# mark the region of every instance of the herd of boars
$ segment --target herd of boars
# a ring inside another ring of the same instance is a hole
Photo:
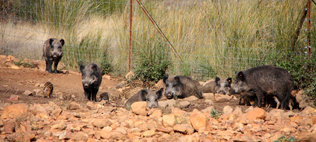
[[[193,95],[200,99],[203,99],[203,93],[214,93],[214,97],[215,99],[215,93],[226,95],[239,94],[240,96],[239,104],[243,105],[252,105],[262,107],[268,104],[272,104],[274,107],[284,109],[291,109],[300,108],[295,98],[291,94],[291,92],[294,88],[294,83],[293,79],[287,70],[278,67],[267,65],[252,68],[238,72],[235,77],[232,83],[232,78],[222,79],[216,77],[213,81],[209,81],[201,85],[198,81],[186,76],[164,76],[163,81],[165,87],[156,91],[148,89],[142,89],[127,100],[125,104],[125,109],[130,109],[133,103],[139,101],[146,101],[148,108],[158,107],[158,100],[162,97],[163,93],[167,99],[182,99]],[[85,66],[80,63],[80,71],[82,75],[82,81],[85,97],[91,101],[97,101],[96,96],[102,81],[102,74],[100,68],[95,63],[91,63]],[[60,73],[57,69],[58,64],[62,57],[62,48],[65,43],[64,39],[51,38],[45,41],[43,49],[43,57],[46,62],[46,71],[50,73]],[[108,93],[99,95],[101,99],[109,99]],[[53,65],[55,69],[51,69]]]

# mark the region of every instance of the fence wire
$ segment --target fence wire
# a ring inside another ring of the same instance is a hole
[[[282,58],[282,54],[291,55],[301,54],[304,46],[305,33],[303,30],[298,40],[295,51],[290,51],[288,47],[291,34],[294,30],[302,10],[304,3],[299,1],[292,5],[291,0],[279,1],[270,0],[265,2],[258,0],[232,1],[202,0],[141,0],[145,7],[177,50],[183,61],[178,60],[174,55],[166,42],[160,36],[141,9],[135,2],[133,6],[133,60],[132,67],[136,69],[147,60],[154,63],[158,60],[167,60],[170,64],[167,71],[170,74],[178,74],[187,75],[200,80],[210,79],[216,75],[222,77],[233,76],[234,72],[259,65],[270,64],[275,64],[277,57]],[[86,63],[94,62],[100,65],[108,64],[112,66],[114,74],[121,75],[126,73],[128,68],[129,22],[129,0],[67,0],[63,1],[49,0],[0,0],[0,54],[13,55],[21,58],[42,59],[42,47],[45,40],[54,37],[65,39],[64,54],[62,60],[69,68],[77,68],[80,61]],[[312,22],[316,16],[312,12]],[[312,41],[316,41],[315,36],[312,36]],[[284,12],[279,9],[287,11],[292,12]],[[314,26],[312,30],[316,31]]]

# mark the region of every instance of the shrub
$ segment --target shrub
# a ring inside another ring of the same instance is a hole
[[[163,78],[167,69],[169,65],[168,54],[167,54],[168,49],[165,45],[165,44],[161,42],[155,45],[142,48],[138,51],[138,55],[136,63],[135,72],[135,77],[143,81],[156,81],[156,82]]]

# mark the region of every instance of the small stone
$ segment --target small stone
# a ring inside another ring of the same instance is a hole
[[[134,114],[143,115],[147,115],[147,110],[146,112],[147,104],[145,101],[140,101],[142,102],[136,102],[131,105],[132,112],[136,113]]]
[[[171,100],[159,101],[158,102],[159,106],[162,108],[172,107],[175,106],[176,102],[174,99],[169,99]]]
[[[103,119],[92,119],[92,124],[94,127],[103,128],[103,127],[111,125],[111,122],[109,120]]]
[[[312,107],[308,106],[301,112],[301,113],[305,115],[316,115],[316,109]]]
[[[4,131],[6,134],[10,134],[14,132],[15,128],[15,122],[11,120],[7,121],[5,121],[3,127],[4,127]]]
[[[266,111],[260,108],[257,108],[253,109],[253,110],[246,113],[245,117],[249,120],[263,119],[263,120],[265,119],[267,115]]]
[[[19,100],[19,96],[15,95],[11,95],[9,99],[7,100],[10,101],[15,101]]]
[[[179,104],[180,109],[181,108],[185,108],[189,107],[190,103],[189,101],[181,101]]]
[[[83,132],[76,132],[78,133],[74,133],[71,135],[71,139],[77,141],[87,141],[88,139],[88,134],[87,134]]]
[[[206,102],[206,103],[210,105],[214,105],[213,101],[209,99],[204,101]]]
[[[51,129],[63,130],[67,127],[65,123],[65,122],[62,121],[52,126]]]
[[[116,85],[116,89],[119,89],[124,87],[127,86],[127,81],[122,81],[120,82]]]
[[[226,95],[216,95],[216,101],[219,102],[227,102],[231,100],[232,98],[232,96]]]
[[[163,125],[166,127],[173,127],[174,126],[176,122],[175,119],[175,115],[173,114],[166,114],[168,115],[163,115]]]
[[[21,116],[26,114],[28,110],[28,106],[26,104],[22,103],[20,104],[15,104],[6,106],[2,113],[1,118],[2,120],[9,119],[14,119]]]
[[[194,101],[198,99],[198,98],[194,96],[189,96],[191,97],[184,98],[184,100],[189,101]]]
[[[27,96],[32,96],[33,94],[34,93],[28,90],[26,90],[26,92],[25,90],[23,94]]]
[[[195,130],[199,131],[205,129],[206,127],[207,122],[207,118],[203,115],[204,114],[196,109],[194,109],[190,116],[190,120],[191,124]]]
[[[79,104],[75,102],[71,102],[68,106],[68,109],[71,110],[76,110],[80,108],[80,105]]]
[[[42,94],[42,90],[40,89],[35,89],[33,90],[34,96],[41,96]]]
[[[143,136],[146,137],[150,137],[154,135],[155,135],[155,130],[148,130],[144,132],[143,131]]]
[[[173,127],[174,131],[176,131],[186,134],[191,134],[195,131],[194,130],[189,124],[177,124]]]
[[[223,109],[223,114],[226,115],[231,114],[233,112],[233,108],[229,106],[225,106]]]
[[[161,132],[168,133],[172,132],[174,130],[170,127],[157,127],[157,129],[156,130]]]
[[[162,111],[159,109],[151,109],[149,115],[150,113],[150,117],[153,118],[160,118],[162,115]]]

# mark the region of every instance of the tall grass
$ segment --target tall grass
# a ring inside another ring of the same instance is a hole
[[[133,67],[137,68],[153,51],[163,50],[167,55],[161,55],[159,59],[166,58],[170,64],[167,70],[168,74],[181,74],[191,76],[197,79],[204,80],[217,76],[225,77],[234,75],[234,72],[258,65],[269,64],[274,64],[275,61],[272,56],[287,51],[293,51],[290,47],[291,40],[303,11],[306,0],[299,1],[289,0],[278,1],[274,0],[244,0],[240,1],[224,0],[202,0],[198,1],[178,0],[142,0],[149,12],[173,44],[183,60],[178,59],[159,35],[139,6],[134,3],[133,44]],[[60,1],[54,0],[27,1],[12,0],[7,3],[0,3],[12,11],[6,10],[19,20],[15,27],[20,28],[28,26],[30,35],[44,34],[46,36],[40,36],[37,44],[41,44],[49,35],[66,39],[65,54],[62,61],[71,68],[77,69],[79,61],[101,63],[106,59],[111,64],[114,73],[120,75],[126,73],[128,66],[129,28],[128,24],[129,6],[127,0],[72,0]],[[10,46],[7,40],[14,42],[17,38],[9,38],[7,26],[10,22],[2,21],[1,25],[3,32],[0,44]],[[300,52],[305,44],[306,32],[302,30],[293,53]],[[312,46],[315,47],[315,34],[312,34]],[[312,18],[315,22],[316,12],[312,12]],[[38,26],[29,26],[28,25],[35,22]],[[315,33],[316,26],[313,26],[313,33]],[[32,45],[23,44],[27,47]],[[39,47],[32,50],[39,50]]]

